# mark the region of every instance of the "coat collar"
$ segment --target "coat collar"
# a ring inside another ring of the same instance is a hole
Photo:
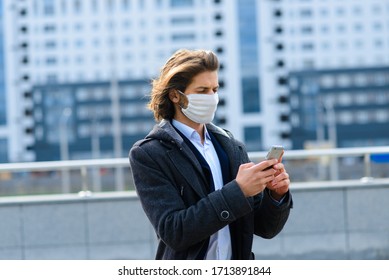
[[[205,182],[207,181],[202,171],[202,168],[192,151],[177,132],[169,120],[163,120],[158,124],[156,125],[146,138],[150,138],[157,139],[163,142],[167,142],[168,145],[175,144],[179,149],[174,149],[167,152],[173,163],[180,172],[185,175],[189,166],[185,166],[182,162],[177,162],[177,157],[182,154],[189,159],[189,161],[195,168]],[[209,132],[213,134],[227,154],[231,165],[230,169],[232,174],[236,174],[236,173],[241,163],[236,160],[240,158],[239,151],[234,143],[232,135],[228,132],[211,123],[206,125]],[[195,191],[202,197],[206,195],[206,191],[195,188],[194,186]],[[188,183],[191,183],[189,178]]]

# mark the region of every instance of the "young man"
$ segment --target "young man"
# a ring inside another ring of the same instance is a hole
[[[272,238],[280,232],[287,220],[293,200],[289,191],[289,176],[280,160],[266,160],[256,164],[250,162],[244,145],[232,137],[231,133],[212,124],[218,101],[218,60],[214,52],[202,50],[178,50],[167,62],[162,69],[159,77],[154,80],[149,106],[159,124],[143,139],[134,144],[129,155],[135,186],[144,210],[157,233],[159,244],[155,259],[253,259],[252,244],[254,234],[266,238]]]

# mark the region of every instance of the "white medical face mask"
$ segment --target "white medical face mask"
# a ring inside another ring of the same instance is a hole
[[[188,104],[187,108],[181,107],[183,114],[193,121],[197,123],[204,124],[210,123],[213,119],[216,111],[219,100],[217,93],[211,94],[190,94],[186,95],[180,91],[177,91],[188,98]]]

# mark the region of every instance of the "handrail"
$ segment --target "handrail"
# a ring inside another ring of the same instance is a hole
[[[295,150],[286,151],[283,158],[286,159],[309,159],[316,158],[329,157],[333,159],[333,164],[330,166],[331,170],[331,176],[332,180],[338,180],[338,170],[336,158],[341,157],[354,156],[362,156],[364,159],[364,178],[371,178],[371,155],[385,154],[389,154],[389,146],[376,146],[374,147],[365,147],[343,148],[321,149],[317,149]],[[264,152],[250,152],[250,159],[255,159],[264,158],[265,154]]]
[[[129,162],[128,158],[110,158],[108,159],[95,159],[77,160],[55,161],[28,162],[0,164],[0,172],[4,172],[9,171],[9,172],[16,171],[47,171],[69,169],[78,169],[82,167],[129,167]]]
[[[68,193],[70,188],[69,170],[79,170],[81,175],[82,183],[82,188],[81,195],[90,195],[88,183],[88,168],[93,168],[95,172],[99,168],[116,168],[117,170],[123,168],[130,168],[129,162],[128,158],[110,158],[106,159],[92,159],[78,160],[56,161],[32,162],[8,163],[0,164],[0,173],[39,171],[62,171],[62,193]],[[362,178],[369,180],[371,177],[371,155],[389,154],[389,146],[383,146],[379,147],[342,148],[328,149],[286,150],[283,158],[285,161],[290,160],[313,159],[330,158],[333,162],[329,165],[331,178],[332,182],[338,180],[338,171],[336,158],[343,157],[363,157],[364,161],[364,173]],[[258,161],[266,156],[266,151],[249,152],[249,156],[251,160]],[[96,185],[101,186],[100,176],[94,176]],[[116,179],[115,183],[118,187],[121,183]]]
[[[107,159],[92,159],[78,160],[56,161],[29,162],[11,163],[6,163],[0,164],[0,172],[27,171],[44,171],[70,169],[78,169],[82,167],[129,167],[129,162],[128,158],[109,158]],[[344,148],[326,149],[295,150],[286,150],[283,159],[299,159],[318,158],[326,156],[333,157],[360,156],[364,156],[362,157],[378,154],[389,154],[389,146],[383,146],[379,147]],[[260,152],[249,152],[249,157],[252,159],[264,158],[266,154],[265,150]]]
[[[357,156],[362,156],[376,154],[385,154],[389,153],[389,146],[381,146],[377,147],[368,147],[346,148],[319,149],[294,150],[286,150],[284,156],[285,159],[300,159],[316,157],[329,156],[334,157]],[[250,158],[260,158],[264,156],[266,152],[249,152]]]

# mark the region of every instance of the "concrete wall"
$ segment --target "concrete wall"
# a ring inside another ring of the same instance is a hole
[[[153,259],[156,246],[155,235],[142,209],[136,196],[132,191],[122,193],[102,193],[83,198],[75,195],[14,197],[0,198],[0,259]],[[389,259],[389,184],[376,181],[365,183],[355,181],[348,185],[338,185],[327,182],[325,186],[294,185],[291,187],[294,199],[294,204],[289,221],[280,235],[270,240],[255,238],[253,249],[258,259]]]
[[[271,240],[255,239],[254,251],[258,259],[383,259],[389,259],[389,184],[376,181],[365,183],[358,181],[354,181],[347,185],[337,185],[326,182],[327,186],[307,187],[303,186],[293,189],[294,207],[291,211],[291,215],[284,229],[278,236]]]
[[[154,233],[134,193],[111,193],[109,194],[101,194],[86,198],[81,198],[76,195],[67,195],[39,197],[8,198],[0,200],[0,259],[149,259],[153,257],[155,248]]]

